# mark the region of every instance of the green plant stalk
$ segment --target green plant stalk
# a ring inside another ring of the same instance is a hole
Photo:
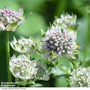
[[[58,64],[58,67],[68,75],[72,75],[69,73]]]
[[[9,32],[7,31],[5,31],[5,36],[6,48],[6,60],[7,66],[7,70],[8,82],[12,82],[11,71],[10,73],[9,66],[10,54],[9,39]]]
[[[87,51],[89,46],[90,34],[90,11],[88,11],[88,28],[87,32],[86,37],[85,49],[84,52],[85,50],[84,59],[84,63],[86,61]],[[88,7],[89,9],[89,6]]]

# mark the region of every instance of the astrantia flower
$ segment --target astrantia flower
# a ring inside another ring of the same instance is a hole
[[[36,79],[45,80],[45,81],[49,80],[49,76],[51,72],[51,69],[49,67],[47,70],[47,67],[45,63],[42,63],[40,60],[36,62],[36,67],[38,68],[36,76]]]
[[[90,87],[90,67],[84,68],[81,67],[79,68],[76,70],[75,70],[71,73],[70,80],[71,83],[69,84],[73,87]]]
[[[56,19],[54,23],[57,24],[59,24],[61,27],[63,29],[67,27],[75,24],[76,22],[76,15],[74,15],[64,14],[66,15],[62,14],[61,17]]]
[[[39,40],[32,37],[28,38],[30,39],[24,39],[26,38],[22,37],[17,41],[15,37],[14,36],[14,40],[11,42],[10,43],[11,47],[15,50],[22,53],[28,53],[33,54],[37,51],[39,51],[40,47],[40,43]],[[38,49],[39,50],[37,50],[37,49]]]
[[[28,79],[33,79],[35,76],[37,72],[37,68],[35,68],[36,66],[36,62],[37,61],[33,60],[31,62],[30,57],[29,55],[25,56],[27,55],[19,55],[17,58],[15,55],[11,57],[9,64],[9,68],[12,73],[15,77],[15,78]]]
[[[78,52],[76,49],[79,47],[77,43],[75,42],[76,38],[76,31],[73,30],[68,28],[66,29],[61,29],[61,28],[58,24],[55,26],[53,26],[48,30],[47,31],[43,37],[42,48],[43,46],[43,50],[42,54],[43,52],[43,57],[44,59],[49,57],[51,59],[57,59],[55,58],[59,57],[63,55],[68,56],[72,56],[73,54],[77,54]]]
[[[0,10],[0,30],[13,31],[15,31],[18,27],[24,23],[25,19],[25,17],[23,17],[23,9],[19,9],[18,11],[12,11],[9,7],[9,9],[5,7],[4,9]]]

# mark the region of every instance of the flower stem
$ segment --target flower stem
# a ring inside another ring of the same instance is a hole
[[[7,70],[8,82],[11,82],[12,80],[11,73],[9,69],[9,66],[10,54],[9,41],[9,32],[7,31],[5,31],[5,36],[6,48],[6,60],[7,66]]]
[[[58,67],[68,75],[72,75],[64,69],[58,64]]]
[[[88,19],[88,28],[87,32],[86,37],[85,50],[84,49],[85,52],[84,59],[84,63],[86,61],[87,49],[88,51],[90,37],[90,2],[89,0],[89,5],[87,7]]]

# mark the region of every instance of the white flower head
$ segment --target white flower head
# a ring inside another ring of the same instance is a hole
[[[27,56],[23,54],[24,55],[19,55],[17,58],[15,55],[11,57],[9,64],[9,68],[11,72],[15,78],[26,79],[33,79],[34,78],[36,74],[38,69],[34,67],[36,67],[36,62],[37,61],[33,60],[31,62],[30,57],[28,54]]]
[[[47,33],[46,31],[44,38],[43,36],[42,48],[43,46],[43,57],[44,59],[49,57],[51,59],[57,59],[55,58],[59,57],[63,55],[68,56],[72,56],[73,54],[77,54],[78,52],[76,49],[80,46],[75,42],[76,38],[76,31],[73,30],[69,28],[63,29],[62,30],[60,26],[58,23],[55,27],[54,24],[48,31],[47,29]]]
[[[43,62],[39,60],[35,63],[37,63],[36,66],[38,68],[36,76],[36,79],[45,80],[45,81],[49,80],[49,76],[51,72],[51,69],[49,67],[47,70],[47,67],[45,63],[41,63]]]
[[[14,11],[9,8],[9,9],[5,7],[4,9],[0,10],[0,30],[13,31],[14,31],[20,26],[23,24],[26,18],[24,17],[23,16],[23,8],[19,9],[18,11]]]
[[[69,15],[68,13],[66,14],[61,14],[61,17],[56,19],[54,22],[56,24],[60,24],[62,28],[66,28],[67,27],[75,24],[76,22],[76,17],[77,19],[76,15],[71,14],[73,15]]]
[[[30,39],[24,39],[26,38],[22,37],[17,41],[15,37],[14,38],[12,41],[13,42],[10,42],[11,47],[15,50],[22,53],[28,53],[33,54],[38,50],[36,49],[40,50],[40,44],[39,40],[32,37],[28,38]]]
[[[70,80],[71,84],[70,82],[71,87],[90,87],[90,67],[84,68],[80,67],[78,68],[76,69],[78,70],[73,70],[72,74],[71,72]]]

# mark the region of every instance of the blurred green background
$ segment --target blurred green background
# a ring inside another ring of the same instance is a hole
[[[83,4],[82,0],[0,0],[0,9],[4,8],[4,6],[5,6],[12,9],[13,10],[18,10],[23,4],[24,11],[24,15],[25,17],[28,13],[33,12],[33,14],[29,15],[29,16],[23,25],[16,30],[16,32],[10,32],[10,42],[13,38],[15,35],[18,40],[19,36],[22,36],[26,38],[29,38],[29,36],[34,36],[40,39],[41,39],[40,30],[41,29],[46,30],[49,25],[50,21],[52,24],[53,20],[54,22],[55,16],[60,17],[61,13],[66,12],[70,13],[69,14],[73,13],[77,15],[77,23],[80,23],[80,25],[77,31],[77,38],[76,42],[80,44],[81,46],[81,47],[80,51],[83,52],[85,46],[85,42],[87,29],[87,18],[86,7],[81,5]],[[7,82],[6,60],[5,47],[5,33],[4,31],[0,31],[0,82]],[[67,80],[66,82],[67,77],[62,77],[62,78],[58,75],[54,76],[52,74],[49,81],[37,81],[38,83],[42,83],[44,87],[67,87],[68,85]],[[64,57],[61,57],[59,60],[60,64],[65,65],[68,67],[73,67],[69,64],[71,63]],[[11,52],[10,54],[11,56],[16,53],[11,47]],[[59,69],[58,72],[55,72],[55,69],[53,73],[59,73]],[[14,82],[14,78],[13,76],[13,80]]]

